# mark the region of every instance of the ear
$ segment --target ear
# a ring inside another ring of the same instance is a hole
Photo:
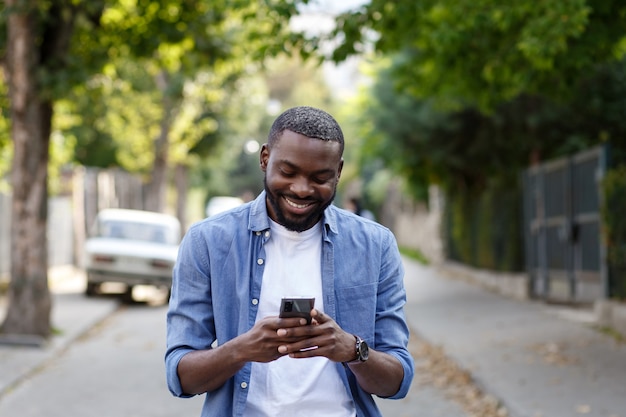
[[[341,158],[338,169],[337,174],[337,180],[339,180],[341,176],[342,170],[344,163],[344,162],[343,158]]]
[[[260,153],[260,165],[262,172],[266,172],[268,164],[269,158],[269,153],[270,153],[268,144],[267,143],[262,145]]]

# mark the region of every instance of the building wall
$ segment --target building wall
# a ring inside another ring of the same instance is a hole
[[[74,263],[74,248],[72,206],[72,202],[71,197],[54,197],[49,200],[47,237],[48,243],[48,260],[50,266],[67,265]],[[11,196],[0,193],[0,279],[7,280],[10,269],[10,254],[11,240],[10,236],[11,214]]]
[[[441,228],[443,204],[441,196],[438,187],[431,187],[429,194],[429,202],[427,206],[425,203],[416,203],[409,200],[398,195],[394,197],[400,200],[395,205],[395,214],[392,221],[392,229],[398,242],[399,246],[418,250],[432,263],[436,264],[444,261],[444,247],[442,239]]]
[[[8,195],[0,193],[0,277],[2,277],[8,273],[10,266],[9,257],[10,259],[10,198]]]

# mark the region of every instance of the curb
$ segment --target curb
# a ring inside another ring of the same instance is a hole
[[[463,264],[450,261],[445,262],[435,265],[435,269],[439,272],[449,277],[462,280],[482,287],[488,290],[513,299],[525,301],[530,299],[530,280],[527,274],[522,272],[518,273],[514,273],[498,272],[475,268]]]
[[[71,286],[72,292],[61,291],[52,293],[53,303],[51,314],[51,326],[60,332],[55,332],[47,339],[32,340],[28,337],[7,335],[1,336],[6,343],[0,345],[0,399],[8,392],[37,372],[51,360],[58,357],[76,341],[96,326],[105,320],[119,308],[120,304],[119,300],[112,298],[87,298],[81,293],[77,293],[74,288],[82,283],[81,276],[75,269],[67,268],[60,268],[50,272],[51,287],[56,286],[61,289],[65,286]]]

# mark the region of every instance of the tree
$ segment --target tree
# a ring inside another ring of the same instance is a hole
[[[78,155],[96,155],[98,163],[119,164],[129,171],[141,173],[147,181],[146,209],[164,211],[167,171],[172,164],[183,163],[176,170],[179,213],[182,222],[185,198],[184,174],[191,158],[181,154],[182,149],[195,154],[194,148],[207,152],[207,141],[217,141],[224,137],[223,131],[215,136],[213,130],[222,127],[224,123],[217,123],[216,110],[240,77],[249,77],[251,72],[259,71],[263,60],[284,48],[291,50],[298,37],[285,38],[288,34],[282,26],[288,14],[296,9],[278,7],[279,13],[263,3],[253,2],[213,2],[201,2],[193,7],[173,1],[166,18],[178,23],[177,36],[165,39],[160,39],[165,23],[156,24],[160,18],[150,19],[150,15],[155,13],[154,8],[116,5],[115,22],[124,26],[120,29],[132,43],[110,63],[106,74],[99,74],[68,101],[79,103],[89,99],[90,105],[81,105],[80,113],[84,114],[83,119],[93,119],[93,110],[102,107],[96,119],[111,118],[107,123],[91,123],[87,126],[79,120],[73,128],[82,130],[82,135],[72,132],[78,143]],[[94,136],[106,138],[116,145],[109,147],[108,160],[103,161],[95,150],[101,150],[103,141],[93,141]],[[159,40],[151,54],[146,52],[155,38]],[[192,138],[203,141],[204,145],[195,148]],[[169,151],[172,146],[178,148],[174,154]],[[128,105],[139,99],[140,104]],[[176,146],[179,140],[183,141],[182,146]],[[86,89],[92,90],[89,94],[84,94]],[[148,143],[153,149],[145,149]]]
[[[8,116],[9,103],[8,99],[7,84],[4,78],[4,72],[0,71],[0,191],[4,191],[7,187],[5,178],[10,169],[10,154],[11,150],[10,146],[10,127],[8,121]]]
[[[13,194],[11,213],[12,217],[11,238],[11,283],[9,289],[9,308],[1,331],[5,333],[36,335],[46,337],[50,334],[50,316],[51,302],[47,281],[47,240],[42,238],[45,234],[47,222],[47,170],[53,101],[41,88],[42,84],[38,72],[39,68],[59,69],[63,66],[61,58],[64,50],[68,50],[73,21],[73,11],[54,5],[47,9],[50,19],[44,20],[35,1],[7,0],[7,21],[6,56],[3,61],[6,71],[10,97],[11,136],[13,140],[13,161],[11,175]]]
[[[333,60],[343,60],[348,56],[362,52],[371,44],[376,51],[384,53],[406,52],[409,58],[396,72],[398,84],[418,97],[436,99],[438,106],[458,108],[468,105],[491,110],[499,103],[510,100],[521,94],[547,96],[558,99],[567,99],[571,90],[587,72],[600,63],[618,60],[626,51],[623,29],[626,23],[626,4],[619,0],[563,0],[556,2],[538,2],[527,0],[512,2],[500,2],[496,0],[429,0],[417,2],[409,0],[390,2],[383,0],[374,0],[356,10],[340,15],[334,35],[339,43],[332,53]]]
[[[116,56],[128,56],[127,51],[142,51],[142,56],[152,57],[162,44],[181,42],[188,46],[188,25],[195,24],[199,30],[191,31],[195,38],[192,46],[202,50],[202,44],[221,41],[202,34],[202,17],[223,14],[228,7],[243,7],[249,19],[263,16],[262,24],[252,32],[260,53],[275,52],[283,48],[282,37],[273,38],[267,34],[281,34],[290,16],[297,12],[296,6],[299,2],[277,0],[260,3],[266,7],[263,11],[244,8],[251,3],[245,1],[139,0],[123,3],[134,10],[133,19],[120,19],[118,2],[111,0],[58,0],[54,1],[6,0],[0,19],[0,48],[9,91],[11,133],[13,147],[13,163],[11,173],[11,185],[13,190],[11,244],[11,280],[9,288],[9,305],[1,332],[49,337],[51,302],[47,281],[47,241],[46,237],[47,215],[49,142],[55,102],[75,86],[81,84]],[[292,45],[299,42],[298,36],[291,36]]]
[[[380,160],[405,180],[413,197],[419,200],[427,199],[427,186],[437,183],[445,194],[449,228],[448,257],[481,267],[498,268],[521,268],[521,246],[515,244],[522,241],[519,228],[520,208],[520,174],[531,162],[527,157],[539,152],[543,158],[551,159],[607,143],[611,145],[611,163],[616,164],[626,162],[626,77],[626,60],[601,67],[585,76],[571,91],[572,100],[567,103],[550,100],[544,97],[522,95],[499,105],[488,115],[470,107],[445,111],[435,106],[431,100],[420,99],[409,93],[395,90],[394,66],[403,62],[399,59],[380,70],[362,109],[362,133],[361,166],[367,167]]]

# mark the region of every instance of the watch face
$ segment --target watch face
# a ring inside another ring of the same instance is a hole
[[[361,361],[365,361],[368,359],[369,353],[369,348],[366,342],[362,340],[361,341],[359,345],[359,356]]]

